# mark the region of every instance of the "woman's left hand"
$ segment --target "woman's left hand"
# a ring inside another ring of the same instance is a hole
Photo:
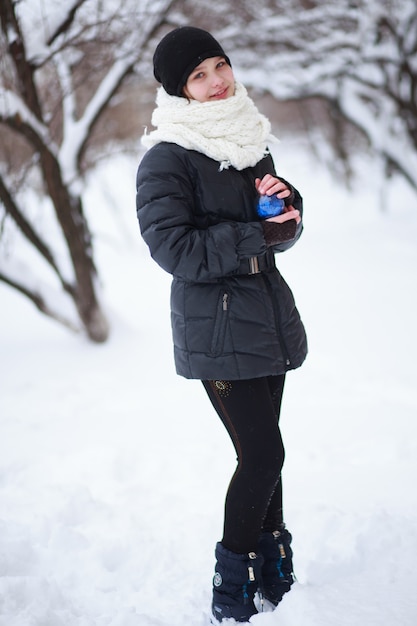
[[[288,197],[291,195],[291,191],[285,183],[279,179],[267,173],[262,179],[256,178],[255,181],[255,185],[256,189],[260,195],[266,195],[270,196],[274,194],[278,197],[283,199]]]

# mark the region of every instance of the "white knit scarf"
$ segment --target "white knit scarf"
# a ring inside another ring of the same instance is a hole
[[[200,152],[220,163],[220,169],[227,169],[230,165],[239,170],[253,166],[268,153],[267,141],[278,141],[271,133],[270,121],[260,113],[247,93],[246,88],[240,83],[235,83],[235,94],[224,100],[219,100],[202,103],[198,101],[170,95],[161,87],[157,91],[156,106],[152,116],[152,123],[157,129],[141,137],[143,145],[148,148],[160,142],[168,142],[177,144],[185,148]]]

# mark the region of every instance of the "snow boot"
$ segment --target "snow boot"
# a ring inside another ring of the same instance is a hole
[[[286,528],[284,524],[278,530],[271,532],[262,532],[258,549],[264,560],[262,568],[262,583],[259,589],[260,595],[275,606],[281,601],[284,594],[289,591],[295,579],[292,560],[293,553],[291,547],[292,536]]]
[[[215,555],[217,560],[213,582],[213,592],[212,613],[219,622],[227,618],[233,618],[238,622],[247,622],[251,616],[258,612],[254,604],[254,597],[261,580],[261,571],[263,559],[255,553],[237,554],[227,549],[219,542],[216,547]]]

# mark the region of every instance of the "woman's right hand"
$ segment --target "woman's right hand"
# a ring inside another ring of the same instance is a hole
[[[283,212],[279,215],[268,218],[264,221],[269,221],[279,223],[283,223],[291,219],[295,219],[297,224],[301,223],[301,218],[299,210],[295,209],[292,205],[289,205],[284,208]]]

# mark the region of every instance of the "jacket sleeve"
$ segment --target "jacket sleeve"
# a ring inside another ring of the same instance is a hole
[[[301,218],[300,224],[296,225],[294,236],[284,241],[278,242],[272,246],[273,251],[277,253],[286,251],[290,248],[297,242],[301,235],[303,230],[303,204],[302,197],[296,189],[290,185],[291,190],[293,195],[292,200],[292,204],[294,208],[299,210]],[[290,222],[294,222],[291,219]]]
[[[257,222],[243,222],[225,221],[203,229],[197,228],[194,216],[194,196],[193,183],[182,153],[178,152],[168,144],[159,144],[145,154],[138,169],[136,202],[138,218],[142,236],[149,248],[152,257],[164,270],[177,277],[190,281],[199,281],[210,280],[233,274],[238,269],[242,259],[265,253],[267,248],[261,224]]]

